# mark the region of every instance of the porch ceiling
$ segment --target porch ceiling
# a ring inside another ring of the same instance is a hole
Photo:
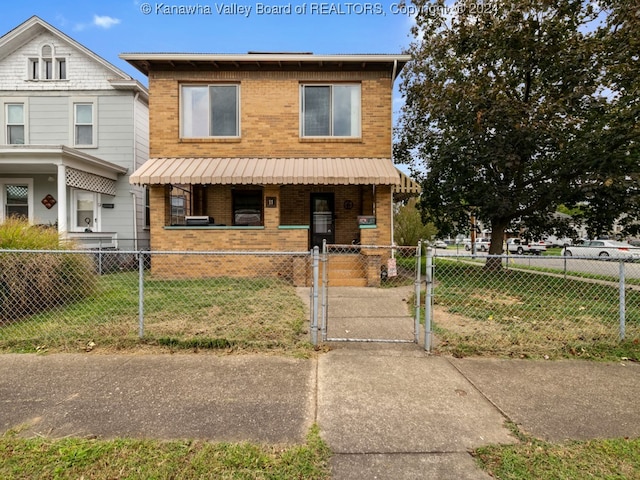
[[[248,185],[252,184],[263,185],[267,184],[352,185],[362,184],[369,185],[401,185],[400,173],[389,158],[152,158],[130,176],[130,183],[135,184],[235,184]]]

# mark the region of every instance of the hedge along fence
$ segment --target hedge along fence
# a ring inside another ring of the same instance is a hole
[[[0,251],[0,324],[9,323],[29,315],[53,309],[82,299],[94,293],[97,285],[97,277],[93,261],[90,256],[72,252],[48,253],[40,251],[19,251],[20,255],[15,251],[4,253]]]
[[[63,253],[65,248],[74,248],[70,242],[61,242],[56,228],[30,225],[27,221],[18,217],[9,217],[0,226],[0,325],[14,321],[29,315],[52,309],[82,299],[94,292],[97,284],[94,265],[91,257],[72,252]],[[45,253],[52,250],[60,250],[60,254]],[[11,253],[2,250],[14,249]],[[24,252],[19,256],[14,252]]]

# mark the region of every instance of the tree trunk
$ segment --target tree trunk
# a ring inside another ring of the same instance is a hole
[[[504,233],[508,222],[494,219],[492,222],[491,241],[489,252],[485,266],[485,269],[495,271],[502,269],[502,258],[493,257],[493,255],[502,255],[503,251]]]

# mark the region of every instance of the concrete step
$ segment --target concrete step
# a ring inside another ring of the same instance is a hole
[[[336,278],[334,279],[329,279],[328,283],[330,287],[367,287],[367,280],[364,278]]]
[[[362,257],[358,254],[341,254],[337,255],[329,255],[327,263],[327,275],[330,285],[337,286],[366,286],[366,272]]]

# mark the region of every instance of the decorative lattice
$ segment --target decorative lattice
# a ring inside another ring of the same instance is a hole
[[[104,194],[115,196],[116,194],[116,185],[115,181],[107,178],[70,168],[66,168],[66,185],[72,187]]]

